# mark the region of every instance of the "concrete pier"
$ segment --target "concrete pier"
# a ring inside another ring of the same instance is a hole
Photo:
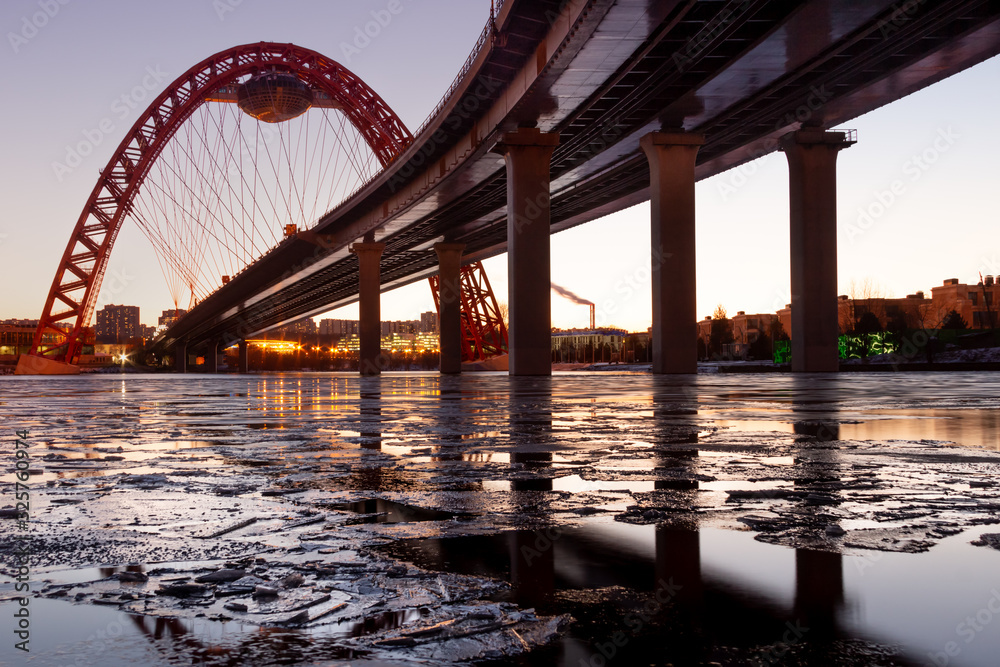
[[[509,375],[551,375],[551,311],[550,276],[550,158],[560,139],[557,133],[544,133],[536,128],[522,128],[504,134],[494,150],[505,157],[507,181],[508,296],[509,300]]]
[[[241,340],[238,344],[238,372],[242,374],[247,374],[249,371],[248,348],[248,344],[245,340]]]
[[[652,312],[651,342],[654,374],[697,373],[697,329],[695,233],[696,228],[695,205],[695,163],[699,147],[705,142],[702,134],[654,132],[641,137],[640,145],[648,160],[650,172]]]
[[[176,372],[183,373],[187,372],[187,345],[179,342],[174,348],[173,352],[174,360],[174,368]]]
[[[214,340],[209,342],[205,355],[205,372],[210,373],[218,373],[218,363],[219,341]]]
[[[381,326],[380,303],[380,259],[385,247],[385,243],[375,242],[364,242],[351,245],[351,252],[357,255],[359,262],[359,368],[361,375],[379,375],[381,371]]]
[[[786,156],[789,168],[791,287],[791,325],[792,370],[796,372],[831,372],[839,370],[838,346],[836,161],[838,152],[854,143],[845,132],[830,132],[816,127],[797,131],[781,137],[780,147]]]
[[[461,258],[466,244],[456,243],[439,243],[434,245],[434,249],[437,254],[439,263],[439,292],[440,372],[444,374],[456,374],[461,372],[462,354],[461,307]]]

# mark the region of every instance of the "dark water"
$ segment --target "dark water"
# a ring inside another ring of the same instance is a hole
[[[711,529],[697,531],[592,520],[582,527],[513,531],[498,535],[402,541],[384,548],[387,553],[425,568],[474,574],[486,573],[511,582],[510,600],[546,613],[572,613],[578,622],[558,645],[528,657],[520,664],[573,666],[600,663],[593,656],[614,657],[614,664],[634,665],[700,664],[726,658],[720,647],[748,648],[786,643],[796,645],[817,664],[825,664],[843,652],[827,648],[834,640],[859,639],[897,647],[914,664],[989,665],[1000,664],[1000,626],[989,627],[994,619],[1000,624],[1000,554],[968,547],[969,540],[990,529],[978,528],[949,538],[924,554],[882,553],[853,556],[760,543],[750,533]],[[957,647],[956,657],[944,653],[951,641]]]
[[[779,454],[755,450],[761,443],[808,435],[818,441],[877,442],[902,454],[924,439],[961,452],[1000,452],[1000,380],[987,373],[812,376],[702,376],[684,379],[604,373],[518,379],[492,373],[451,379],[432,374],[388,374],[379,379],[325,373],[258,376],[91,376],[49,379],[0,377],[0,415],[7,433],[26,428],[58,458],[44,463],[32,484],[201,468],[226,471],[284,466],[290,478],[317,477],[316,489],[356,492],[355,499],[326,507],[353,513],[385,530],[517,506],[518,494],[603,494],[610,508],[624,509],[632,493],[666,490],[723,496],[705,507],[706,518],[725,501],[723,491],[746,486],[738,477],[699,482],[648,476],[664,462],[631,454],[668,442],[677,461],[712,461],[720,457],[755,471],[754,489],[784,485],[759,471],[812,464],[827,453]],[[522,659],[522,664],[728,664],[723,647],[748,649],[784,642],[808,664],[824,665],[826,647],[848,639],[897,647],[911,665],[1000,666],[1000,552],[968,544],[983,532],[1000,532],[986,522],[941,540],[926,553],[858,552],[843,555],[762,543],[752,533],[714,527],[710,520],[688,529],[621,523],[610,514],[551,529],[401,541],[383,548],[393,555],[428,568],[500,578],[511,582],[510,600],[546,613],[570,613],[577,619],[565,640]],[[31,663],[15,650],[9,637],[11,602],[0,602],[0,661],[4,664],[73,665],[199,664],[220,647],[250,647],[237,664],[294,664],[314,657],[304,646],[415,621],[414,617],[371,618],[310,633],[207,621],[153,621],[107,608],[35,599]],[[463,513],[438,509],[430,499],[445,483],[454,505],[460,498]],[[10,504],[14,468],[4,462],[0,505]],[[421,502],[397,502],[380,496],[386,493],[410,493]],[[355,659],[329,644],[330,661]],[[13,594],[11,579],[0,580],[0,598]],[[762,651],[764,664],[782,664],[777,656]]]

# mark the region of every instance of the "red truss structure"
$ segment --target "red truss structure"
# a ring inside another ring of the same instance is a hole
[[[462,267],[460,275],[461,291],[462,362],[480,361],[508,353],[508,332],[487,276],[481,262],[476,262]],[[440,316],[439,283],[439,276],[431,276],[429,280],[437,311]]]
[[[317,106],[334,106],[342,111],[368,144],[383,167],[396,158],[412,140],[412,135],[385,102],[357,76],[336,62],[312,50],[289,44],[263,42],[226,49],[195,65],[169,85],[140,116],[105,167],[80,216],[59,265],[36,332],[30,355],[71,364],[77,363],[82,347],[81,336],[93,313],[112,246],[146,176],[169,140],[199,106],[208,101],[229,101],[240,78],[269,71],[291,73],[309,85],[322,97]]]

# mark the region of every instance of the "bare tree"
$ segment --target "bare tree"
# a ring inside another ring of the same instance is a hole
[[[841,328],[846,333],[858,330],[863,318],[872,323],[872,318],[877,319],[880,329],[885,327],[886,320],[885,305],[885,299],[889,297],[887,290],[881,285],[870,277],[866,277],[860,283],[852,279],[849,288],[849,304],[846,315],[841,318]],[[866,318],[868,313],[872,314]]]
[[[724,346],[733,342],[733,338],[732,323],[728,318],[726,310],[720,303],[714,311],[711,324],[709,346],[709,354],[718,358],[722,357]]]
[[[499,313],[504,325],[504,328],[509,331],[509,308],[507,302],[501,301],[497,303],[498,307]]]

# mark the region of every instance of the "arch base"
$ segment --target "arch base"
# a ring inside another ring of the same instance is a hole
[[[80,373],[80,368],[75,365],[42,357],[27,354],[23,354],[19,357],[17,366],[15,370],[15,375],[76,375]]]

